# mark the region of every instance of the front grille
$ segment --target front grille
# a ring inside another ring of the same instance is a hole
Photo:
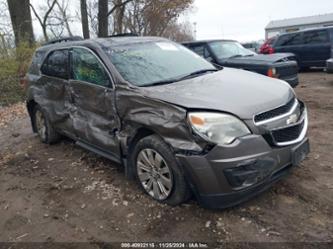
[[[277,70],[277,74],[281,75],[280,76],[280,77],[293,76],[298,74],[298,69],[297,65],[293,66],[288,65],[288,66],[281,67],[277,67],[276,70]]]
[[[287,104],[272,110],[259,114],[255,116],[254,120],[256,123],[260,122],[276,117],[284,114],[288,112],[293,106],[295,102],[295,100],[293,97]]]
[[[285,128],[278,130],[272,131],[272,135],[276,143],[282,143],[292,141],[298,139],[304,127],[305,123],[305,121],[303,121],[303,122],[297,125]]]

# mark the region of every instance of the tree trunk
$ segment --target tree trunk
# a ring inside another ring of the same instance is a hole
[[[81,6],[81,20],[82,24],[83,36],[85,39],[89,39],[90,38],[89,25],[88,18],[87,5],[86,0],[80,0]]]
[[[98,3],[98,37],[107,37],[108,35],[108,0],[99,0]]]
[[[114,27],[114,31],[116,34],[120,34],[123,33],[123,22],[125,9],[125,5],[120,5],[122,4],[122,0],[117,0],[116,3],[116,4],[120,6],[116,9],[114,18],[115,22]]]
[[[31,14],[30,9],[30,5],[29,0],[7,0],[9,10],[15,37],[15,42],[16,46],[18,46],[23,42],[28,42],[31,46],[34,42],[34,36],[33,31]]]

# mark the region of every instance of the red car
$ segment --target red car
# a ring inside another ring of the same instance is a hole
[[[260,52],[258,53],[265,54],[273,54],[275,52],[273,47],[272,46],[272,45],[275,41],[277,37],[274,37],[267,39],[264,44],[260,47]]]

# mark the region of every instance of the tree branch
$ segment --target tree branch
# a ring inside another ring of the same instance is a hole
[[[110,16],[116,9],[121,7],[134,0],[127,0],[121,3],[122,4],[117,4],[113,6],[113,8],[109,11],[107,15]]]
[[[41,17],[40,17],[35,9],[31,3],[29,3],[30,6],[34,14],[38,20],[41,26],[43,27],[43,23]]]
[[[54,7],[57,2],[57,0],[54,0],[51,5],[47,12],[46,12],[44,16],[43,23],[45,26],[48,17]]]

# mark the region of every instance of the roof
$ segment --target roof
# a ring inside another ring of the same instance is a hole
[[[313,16],[294,18],[280,20],[276,20],[272,21],[266,26],[266,30],[268,29],[272,29],[286,27],[296,26],[314,24],[326,23],[331,22],[333,25],[333,13],[329,13],[331,14],[326,14]]]
[[[181,43],[185,45],[194,44],[207,43],[219,41],[230,42],[237,42],[236,40],[220,39],[212,39],[210,40],[201,40],[191,41],[183,42]]]
[[[116,46],[123,45],[127,45],[131,44],[161,41],[167,41],[167,39],[159,37],[150,37],[146,36],[146,37],[141,36],[136,37],[132,36],[134,37],[114,37],[102,38],[88,39],[78,40],[50,43],[43,46],[38,49],[39,51],[48,50],[55,48],[63,48],[71,46],[77,46],[98,45],[104,47]]]

